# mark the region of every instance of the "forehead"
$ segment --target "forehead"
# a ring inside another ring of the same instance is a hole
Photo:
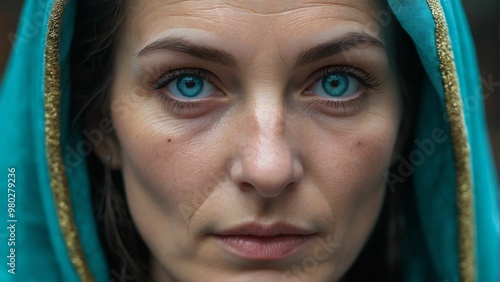
[[[370,12],[370,10],[376,8],[380,1],[372,0],[249,0],[160,0],[139,0],[128,2],[129,7],[137,11],[146,11],[151,8],[155,7],[157,8],[162,7],[179,8],[183,10],[178,12],[190,11],[192,13],[202,13],[207,10],[230,9],[234,11],[238,10],[241,12],[264,16],[273,16],[293,12],[299,10],[305,10],[309,9],[331,7],[360,9],[365,12]]]
[[[167,35],[171,29],[198,31],[198,36],[203,37],[200,32],[230,38],[237,38],[249,40],[267,40],[285,38],[289,42],[293,42],[294,38],[304,39],[313,32],[341,33],[347,29],[351,31],[363,31],[377,37],[381,38],[377,17],[380,8],[375,0],[332,0],[324,1],[302,0],[259,0],[255,1],[241,0],[196,0],[190,1],[136,0],[129,7],[129,13],[126,19],[127,25],[127,33],[134,35],[136,44],[144,44]]]

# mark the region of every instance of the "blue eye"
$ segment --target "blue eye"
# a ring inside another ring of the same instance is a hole
[[[311,89],[315,94],[326,97],[341,98],[350,96],[358,92],[360,86],[360,82],[356,79],[348,75],[340,73],[335,73],[331,74],[328,74],[312,85]]]
[[[196,99],[203,98],[209,96],[215,92],[215,88],[214,85],[201,76],[192,74],[186,74],[188,75],[183,75],[177,78],[172,81],[167,85],[167,89],[170,93],[178,98],[185,99]]]

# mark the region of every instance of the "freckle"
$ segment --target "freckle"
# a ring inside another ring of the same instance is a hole
[[[166,140],[170,143],[172,140],[170,139]]]
[[[360,146],[361,146],[361,142],[357,142],[357,145]]]

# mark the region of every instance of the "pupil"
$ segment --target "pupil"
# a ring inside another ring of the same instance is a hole
[[[340,83],[338,80],[334,80],[332,81],[331,81],[330,85],[333,87],[338,87]]]
[[[188,88],[194,88],[196,85],[197,84],[193,81],[187,81],[186,83],[185,81],[185,86]]]

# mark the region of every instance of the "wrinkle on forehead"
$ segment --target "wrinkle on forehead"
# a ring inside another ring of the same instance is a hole
[[[370,15],[373,15],[380,8],[377,1],[373,0],[325,0],[321,1],[303,0],[258,0],[254,1],[242,0],[212,0],[208,1],[192,0],[171,0],[167,1],[161,0],[138,0],[128,7],[136,14],[136,19],[146,19],[149,13],[160,8],[166,8],[165,12],[170,16],[198,16],[212,14],[212,15],[223,14],[229,11],[236,14],[257,16],[262,19],[272,17],[276,18],[290,14],[296,14],[301,13],[305,15],[323,9],[327,7],[331,8],[335,6],[346,11],[342,13],[345,16],[349,16],[347,11],[352,10]]]
[[[234,32],[260,38],[264,35],[272,36],[272,34],[281,33],[286,30],[296,33],[302,30],[308,33],[311,25],[320,26],[324,23],[335,21],[344,22],[350,21],[361,27],[373,24],[379,11],[378,1],[372,0],[326,0],[322,1],[314,0],[259,0],[255,1],[241,0],[146,0],[136,0],[129,8],[129,14],[126,20],[128,24],[126,29],[134,32],[138,37],[139,43],[143,43],[150,35],[163,33],[166,28],[180,27],[185,28],[194,28],[214,33],[225,33],[232,38]]]

